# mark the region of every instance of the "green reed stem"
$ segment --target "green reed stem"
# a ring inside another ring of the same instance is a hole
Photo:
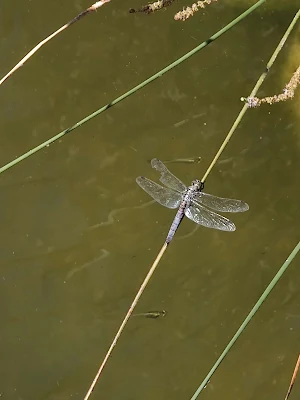
[[[291,32],[294,27],[300,16],[300,8],[299,10],[293,19],[285,33],[277,46],[270,59],[266,66],[265,71],[261,75],[253,89],[249,97],[254,97],[257,93],[260,87],[264,81],[269,71],[286,41]],[[242,119],[249,107],[247,103],[245,103],[227,135],[215,156],[204,175],[201,181],[204,183],[212,169],[228,143],[232,136]]]
[[[166,67],[133,88],[96,111],[70,127],[66,129],[20,156],[0,168],[0,173],[2,173],[40,150],[48,146],[68,133],[79,127],[90,120],[126,98],[144,87],[170,70],[188,59],[202,49],[218,38],[229,30],[239,22],[241,21],[250,14],[257,8],[263,4],[267,0],[260,0],[251,7],[223,28],[208,39]]]
[[[207,375],[190,400],[196,400],[196,399],[207,384],[210,379],[216,370],[230,350],[239,337],[246,327],[252,318],[266,299],[274,287],[295,257],[300,249],[300,242],[299,242],[279,270],[265,290],[246,318],[240,327],[230,341]]]

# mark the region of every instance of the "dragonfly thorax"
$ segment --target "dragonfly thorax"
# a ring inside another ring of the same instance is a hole
[[[185,202],[185,203],[188,207],[190,205],[192,200],[195,196],[197,194],[199,195],[200,190],[201,192],[201,181],[199,180],[193,180],[192,183],[186,190],[183,194],[183,198]]]

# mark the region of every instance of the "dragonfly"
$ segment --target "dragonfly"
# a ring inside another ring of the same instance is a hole
[[[156,158],[151,160],[151,166],[160,173],[159,181],[166,186],[162,186],[155,182],[143,176],[136,177],[137,184],[155,200],[160,204],[171,209],[178,209],[167,236],[166,243],[169,244],[173,238],[184,216],[186,216],[196,223],[205,227],[231,232],[236,230],[234,223],[223,216],[216,213],[215,211],[222,212],[229,212],[233,213],[246,211],[250,208],[247,203],[241,200],[232,199],[219,197],[203,192],[204,187],[204,183],[199,180],[194,180],[188,187],[169,171],[162,161]]]

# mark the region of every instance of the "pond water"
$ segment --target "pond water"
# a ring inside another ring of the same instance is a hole
[[[162,245],[175,213],[155,203],[137,186],[135,179],[138,174],[156,178],[147,160],[156,157],[163,159],[201,157],[200,164],[169,164],[170,169],[187,184],[203,175],[241,108],[240,97],[249,94],[276,46],[299,7],[298,1],[280,2],[270,1],[201,52],[117,105],[1,175],[0,336],[0,397],[9,400],[59,400],[83,398],[139,286]],[[298,92],[293,101],[248,111],[207,181],[205,190],[212,194],[246,200],[250,206],[249,212],[231,216],[238,229],[233,234],[195,227],[191,221],[184,220],[135,311],[166,310],[168,315],[159,319],[134,318],[130,320],[91,398],[134,400],[189,399],[265,288],[299,240],[299,169],[300,165],[299,98]],[[141,6],[140,0],[112,1],[97,12],[83,19],[49,43],[0,87],[1,166],[81,119],[147,78],[209,37],[246,9],[254,1],[215,3],[182,24],[173,20],[174,14],[186,4],[180,2],[151,16],[127,13],[129,9]],[[283,399],[298,355],[300,332],[299,258],[296,258],[202,393],[204,399]],[[0,7],[1,77],[38,42],[91,4],[84,1],[25,0],[18,3],[2,0]],[[282,90],[291,67],[297,35],[297,28],[287,42],[261,90],[260,95],[271,95]],[[291,399],[300,395],[300,384],[296,383]]]

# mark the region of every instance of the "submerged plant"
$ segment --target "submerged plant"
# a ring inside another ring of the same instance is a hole
[[[202,9],[213,2],[215,2],[218,0],[201,0],[203,1],[198,1],[195,3],[193,3],[191,7],[187,7],[181,11],[175,14],[174,19],[184,21],[194,15],[195,12],[202,8]]]
[[[158,1],[151,3],[148,4],[139,9],[135,9],[131,8],[129,11],[130,13],[143,12],[147,14],[149,14],[166,7],[170,6],[175,0],[158,0]]]
[[[197,3],[193,3],[191,7],[188,7],[179,12],[175,14],[174,19],[177,20],[181,20],[183,21],[187,19],[191,16],[201,8],[205,8],[205,7],[213,2],[218,1],[216,0],[203,0],[199,1],[195,2]],[[131,8],[129,11],[130,13],[143,12],[147,14],[149,14],[171,5],[175,0],[159,0],[141,7],[140,9],[135,9]]]
[[[282,93],[278,95],[269,96],[262,98],[255,97],[251,96],[246,98],[242,97],[241,100],[247,103],[248,107],[250,108],[254,108],[259,107],[262,103],[267,103],[271,105],[278,102],[285,101],[294,97],[295,91],[300,82],[300,65],[293,75],[288,84],[284,88]]]

